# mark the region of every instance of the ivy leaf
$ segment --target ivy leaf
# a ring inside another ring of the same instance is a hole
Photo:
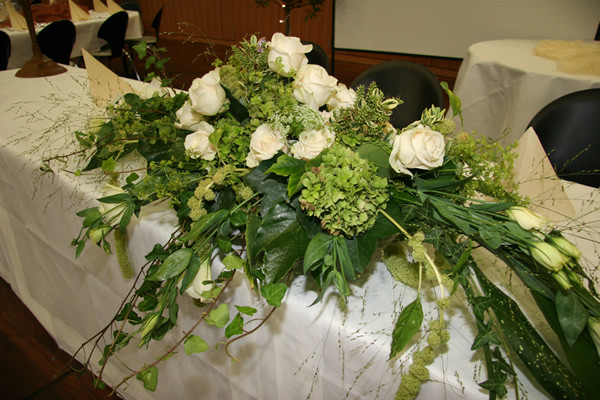
[[[153,281],[162,281],[173,277],[180,273],[187,268],[190,263],[193,254],[193,250],[186,248],[175,250],[160,266],[154,273],[146,277],[146,280]]]
[[[390,178],[398,174],[390,168],[389,159],[390,156],[389,153],[379,146],[375,144],[371,143],[365,143],[358,147],[357,152],[361,158],[369,161],[377,167],[377,175],[384,178]]]
[[[491,323],[485,324],[479,320],[477,320],[478,335],[475,338],[471,347],[471,350],[475,350],[481,347],[492,343],[498,345],[502,344],[501,343],[498,336],[496,332],[491,329]]]
[[[243,327],[244,323],[243,318],[240,313],[238,313],[227,326],[225,330],[225,334],[226,338],[230,338],[231,336],[238,335],[243,333]]]
[[[306,161],[294,158],[284,154],[278,157],[276,163],[270,166],[270,168],[265,172],[267,173],[271,172],[281,176],[288,176],[296,174],[300,174],[304,173],[304,168],[306,164]]]
[[[421,326],[423,319],[422,305],[418,296],[413,302],[408,305],[403,309],[396,322],[392,335],[392,341],[389,359],[393,358],[397,353],[403,350],[406,345],[417,332]]]
[[[184,349],[186,354],[190,355],[196,353],[201,353],[207,351],[209,347],[206,341],[200,337],[195,335],[191,335],[187,337],[184,343]]]
[[[557,292],[555,300],[557,317],[564,334],[569,347],[573,347],[582,332],[585,328],[587,324],[588,315],[584,307],[574,293],[570,290],[565,292],[561,291]]]
[[[209,314],[205,319],[205,322],[218,328],[221,328],[226,326],[229,320],[229,313],[227,304],[221,304],[218,308],[211,310]]]
[[[274,240],[270,242],[268,247],[265,250],[265,256],[263,270],[265,277],[267,283],[275,283],[281,280],[291,269],[294,265],[296,261],[300,259],[305,253],[308,243],[308,239],[304,231],[299,223],[294,221],[292,225]]]
[[[252,316],[258,311],[255,308],[247,306],[239,306],[235,305],[235,308],[241,313],[247,315]]]
[[[271,306],[278,307],[281,305],[281,301],[286,293],[287,287],[284,283],[270,283],[272,284],[263,285],[260,290],[261,294],[267,301]]]
[[[326,254],[327,254],[334,240],[334,237],[330,235],[321,232],[315,235],[310,242],[307,248],[304,256],[303,267],[303,273],[306,274],[313,267],[319,263],[322,263]]]
[[[158,372],[158,368],[155,366],[153,366],[137,374],[136,377],[139,380],[143,382],[144,388],[150,391],[154,392],[157,386]]]

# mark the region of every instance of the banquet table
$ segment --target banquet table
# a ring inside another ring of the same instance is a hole
[[[462,100],[462,112],[465,122],[464,129],[469,132],[474,131],[494,139],[499,139],[501,144],[507,145],[520,137],[535,114],[547,104],[564,95],[577,91],[593,88],[600,88],[600,75],[581,75],[566,73],[558,70],[556,61],[537,56],[534,51],[537,41],[527,40],[507,39],[476,43],[470,46],[458,72],[454,92]]]
[[[40,159],[68,152],[73,148],[72,131],[83,128],[87,119],[100,113],[91,106],[85,70],[69,68],[67,73],[45,78],[18,79],[12,71],[0,71],[0,114],[3,121],[0,138],[0,274],[64,350],[72,354],[111,319],[133,282],[121,276],[115,256],[106,256],[100,248],[89,245],[77,260],[70,243],[79,231],[82,222],[74,213],[96,204],[101,186],[96,180],[82,176],[74,178],[69,165],[50,174],[40,174]],[[383,264],[373,263],[368,274],[354,285],[346,309],[342,309],[333,292],[325,296],[323,301],[309,308],[316,296],[315,286],[300,277],[292,282],[283,304],[259,331],[232,346],[231,351],[240,362],[232,362],[216,344],[223,334],[213,328],[200,326],[195,333],[203,337],[211,347],[207,352],[188,356],[182,350],[159,366],[158,386],[155,392],[147,392],[135,378],[118,391],[127,399],[316,399],[392,399],[400,380],[400,372],[410,364],[410,351],[390,361],[388,357],[393,324],[401,309],[415,299],[415,291],[394,282]],[[450,342],[429,368],[431,379],[421,388],[420,399],[487,399],[489,395],[475,384],[487,379],[482,361],[469,350],[475,334],[474,322],[464,313],[464,298],[458,295],[449,311]],[[173,229],[173,216],[163,208],[157,206],[142,210],[139,217],[128,229],[130,258],[137,272],[144,263],[144,256],[157,243],[165,243]],[[120,360],[135,369],[155,359],[200,317],[201,311],[187,297],[180,305],[178,326],[161,341],[141,350],[132,345],[119,355]],[[577,207],[589,230],[599,232],[600,213],[590,209],[595,203],[599,191],[577,185],[566,185],[568,192],[580,200]],[[254,296],[246,281],[240,277],[233,282],[226,295],[229,304],[252,305],[264,314],[270,309]],[[104,377],[108,384],[116,385],[129,371],[113,358],[106,369]],[[519,383],[531,398],[545,398],[544,391],[525,378]],[[434,300],[424,303],[425,319],[435,318]],[[593,243],[585,252],[597,266],[598,254]],[[222,266],[216,259],[212,269],[215,275]]]
[[[71,58],[82,56],[82,49],[92,52],[97,50],[106,43],[103,39],[100,39],[96,36],[101,25],[110,15],[109,13],[97,13],[90,11],[91,20],[79,21],[74,22],[76,30],[76,38],[71,55]],[[11,55],[9,59],[7,69],[13,69],[20,68],[33,56],[31,41],[28,31],[14,30],[11,28],[0,28],[8,34],[11,42]],[[126,39],[138,39],[142,37],[143,33],[143,28],[139,12],[127,10],[129,20],[126,35]],[[35,27],[37,33],[44,27],[39,24]]]

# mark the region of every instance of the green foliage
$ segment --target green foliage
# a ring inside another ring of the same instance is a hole
[[[184,343],[184,349],[186,354],[190,355],[196,353],[201,353],[207,351],[209,347],[206,341],[200,337],[195,335],[189,335],[186,339]]]
[[[392,343],[390,347],[390,359],[404,349],[406,345],[417,332],[421,326],[423,319],[423,314],[421,302],[419,296],[416,299],[404,308],[396,321],[394,329],[392,333]]]
[[[158,381],[158,368],[155,366],[153,366],[140,372],[136,376],[137,379],[143,382],[144,388],[150,391],[154,392],[156,389]]]

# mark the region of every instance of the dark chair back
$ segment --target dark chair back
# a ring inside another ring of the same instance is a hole
[[[164,3],[157,12],[154,17],[151,25],[152,27],[155,31],[156,40],[158,41],[162,16],[164,7]]]
[[[400,129],[421,118],[422,112],[433,105],[443,108],[443,91],[436,76],[426,67],[410,61],[396,60],[384,62],[369,68],[363,72],[352,82],[351,86],[354,90],[361,85],[367,87],[374,81],[387,97],[398,97],[404,102],[394,109],[390,121],[393,126]]]
[[[11,45],[10,38],[6,32],[0,30],[0,70],[6,70],[11,53]]]
[[[134,0],[126,0],[120,4],[120,7],[124,9],[125,10],[136,11],[141,14],[141,10],[140,6],[138,2]]]
[[[126,11],[121,11],[112,15],[102,23],[98,32],[97,37],[106,40],[111,50],[111,58],[116,58],[121,56],[125,40],[125,36],[128,24],[128,15]]]
[[[42,29],[37,35],[37,40],[41,50],[44,55],[58,63],[69,65],[71,54],[76,37],[76,32],[75,25],[69,20],[59,20],[51,23]]]
[[[302,44],[307,45],[313,45],[313,50],[306,55],[310,64],[314,64],[322,66],[329,74],[330,71],[329,60],[326,53],[322,47],[315,42],[307,41],[302,41]]]
[[[544,149],[558,176],[563,179],[594,187],[600,187],[600,89],[589,89],[565,95],[553,101],[540,110],[529,124],[536,132]]]

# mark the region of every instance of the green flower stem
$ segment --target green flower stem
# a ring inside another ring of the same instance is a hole
[[[432,268],[435,274],[437,280],[440,287],[440,295],[443,300],[446,297],[444,287],[442,283],[442,279],[438,269],[433,261],[425,251],[425,256],[427,260]],[[381,208],[380,212],[395,226],[399,229],[401,233],[405,235],[408,239],[412,239],[412,235],[411,235],[392,217],[385,211]],[[442,318],[444,310],[440,309],[440,318]]]
[[[115,251],[116,251],[117,258],[123,278],[126,279],[130,279],[134,277],[134,272],[127,251],[127,247],[128,241],[126,232],[122,232],[118,229],[114,229],[114,235],[116,247]]]

